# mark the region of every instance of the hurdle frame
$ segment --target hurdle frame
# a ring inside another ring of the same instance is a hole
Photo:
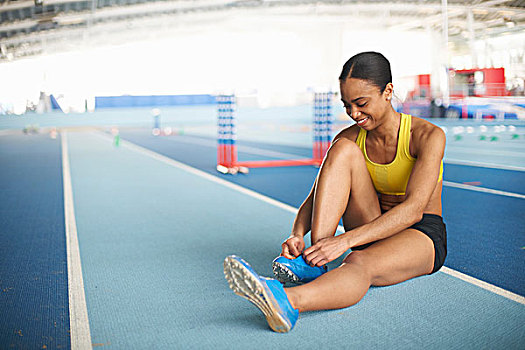
[[[323,159],[331,144],[331,137],[333,120],[332,109],[332,102],[333,92],[314,92],[313,115],[313,137],[312,158],[296,159],[259,160],[255,161],[238,161],[237,152],[237,132],[235,120],[236,100],[235,95],[220,95],[216,96],[218,124],[217,165],[217,171],[225,174],[248,173],[250,168],[259,168],[297,166],[314,166],[319,167],[322,163]]]

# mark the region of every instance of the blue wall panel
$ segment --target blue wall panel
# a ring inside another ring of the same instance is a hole
[[[99,96],[95,97],[95,109],[104,108],[116,108],[139,107],[173,106],[182,105],[204,105],[215,104],[215,97],[212,95],[161,95],[139,96],[123,95],[125,96]]]

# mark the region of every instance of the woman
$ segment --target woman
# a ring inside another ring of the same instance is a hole
[[[292,288],[284,288],[278,280],[261,277],[241,257],[228,256],[224,263],[225,276],[234,292],[251,301],[264,313],[271,328],[278,332],[286,332],[292,329],[300,312],[316,310],[344,308],[356,304],[367,292],[370,286],[386,286],[396,284],[418,276],[434,273],[443,266],[446,254],[446,230],[441,216],[442,162],[445,146],[445,135],[440,128],[424,120],[395,112],[391,104],[393,88],[389,61],[382,55],[374,52],[366,52],[355,55],[346,62],[339,78],[342,99],[347,113],[356,123],[340,132],[335,138],[324,160],[310,194],[301,206],[294,222],[291,236],[283,243],[281,256],[274,260],[274,272],[280,281],[309,282]],[[323,266],[339,257],[351,247],[352,251],[338,268],[326,272]],[[346,233],[335,236],[340,217],[343,221]],[[304,236],[311,231],[311,247],[305,249]]]

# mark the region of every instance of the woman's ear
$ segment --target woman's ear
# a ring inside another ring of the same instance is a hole
[[[386,86],[384,91],[383,94],[384,95],[386,100],[389,101],[392,99],[393,95],[394,88],[392,83],[388,83]]]

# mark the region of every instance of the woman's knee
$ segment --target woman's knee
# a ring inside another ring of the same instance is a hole
[[[355,250],[357,251],[353,251],[344,258],[343,263],[355,265],[362,267],[364,269],[366,269],[367,265],[367,256],[366,252]]]
[[[342,160],[351,164],[352,162],[347,161],[364,161],[364,158],[360,149],[354,141],[342,138],[344,139],[339,139],[334,142],[329,149],[326,156],[326,162],[336,162]]]
[[[369,256],[366,252],[362,251],[353,251],[348,255],[344,258],[343,263],[353,266],[354,268],[358,268],[362,275],[367,277],[370,281],[372,279],[372,275]]]

